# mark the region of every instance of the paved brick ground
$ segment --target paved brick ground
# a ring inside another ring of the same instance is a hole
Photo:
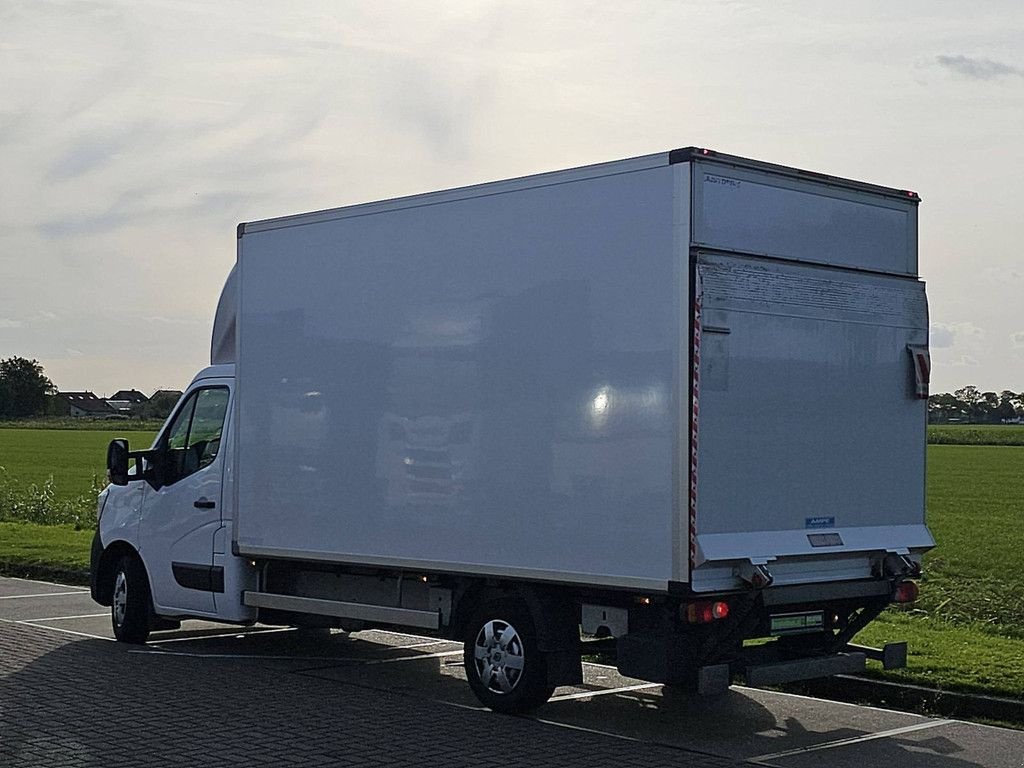
[[[101,640],[81,639],[11,623],[0,623],[0,765],[5,768],[46,767],[202,765],[279,766],[503,766],[679,766],[717,768],[736,765],[733,761],[698,753],[547,725],[534,720],[461,709],[394,692],[296,674],[287,666],[250,660],[206,659],[131,653],[128,647]]]

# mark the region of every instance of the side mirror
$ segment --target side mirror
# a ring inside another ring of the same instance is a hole
[[[110,482],[115,485],[123,486],[128,484],[129,443],[124,439],[114,439],[108,444],[107,459],[107,471]]]

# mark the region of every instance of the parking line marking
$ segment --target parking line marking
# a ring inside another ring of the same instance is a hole
[[[463,652],[461,650],[443,652],[431,654],[420,654],[388,659],[366,659],[362,657],[350,656],[304,656],[259,654],[212,653],[177,651],[167,651],[159,649],[131,649],[128,653],[147,655],[156,655],[193,658],[265,660],[322,661],[335,661],[356,662],[365,665],[388,663],[416,659],[434,658]]]
[[[75,590],[75,591],[44,593],[39,594],[15,595],[0,596],[0,600],[36,598],[62,596],[81,594],[88,594],[88,590]]]
[[[750,762],[759,762],[824,750],[881,739],[955,723],[951,720],[941,719],[863,735],[858,737],[847,738],[775,753],[766,754],[748,758]]]
[[[78,615],[38,618],[23,620],[18,620],[19,623],[34,622],[61,621],[66,620],[92,618],[108,617],[110,615],[108,611],[103,613]]]
[[[4,576],[3,579],[8,580],[13,580],[22,581],[30,583],[43,584],[68,588],[75,588],[87,592],[90,590],[86,587],[76,587],[72,585],[36,579],[29,579],[20,577]]]
[[[360,661],[358,657],[297,656],[283,655],[255,654],[213,653],[174,651],[133,649],[128,651],[132,654],[192,658],[224,659],[263,660],[326,661]]]
[[[0,617],[0,622],[25,626],[48,630],[76,636],[109,641],[114,641],[113,637],[107,637],[85,633],[42,624],[37,624],[31,621],[6,619]]]
[[[537,717],[533,717],[528,719],[551,726],[593,734],[636,743],[646,743],[686,750],[683,748],[660,742],[645,742],[641,739],[623,734],[615,733],[557,721]]]
[[[444,651],[428,654],[418,654],[386,659],[376,659],[367,661],[364,665],[371,665],[393,663],[404,661],[426,659],[439,658],[451,656],[458,654],[460,655],[465,652],[461,649],[458,650]]]
[[[491,712],[488,708],[481,705],[479,706],[475,706],[464,704],[459,702],[455,702],[439,699],[426,699],[426,700],[439,705],[447,706],[459,709],[477,712],[483,712],[487,713]]]
[[[271,628],[246,630],[242,628],[233,631],[215,634],[198,635],[193,637],[187,636],[183,637],[167,638],[148,641],[150,645],[171,643],[189,641],[196,641],[229,637],[285,632],[295,630],[291,627],[286,627],[282,628]]]
[[[617,688],[588,691],[551,697],[548,701],[551,702],[592,698],[598,696],[623,693],[633,691],[662,687],[662,683],[644,683]]]

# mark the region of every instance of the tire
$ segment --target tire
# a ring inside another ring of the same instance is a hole
[[[112,628],[117,640],[124,643],[141,644],[146,642],[150,631],[151,598],[146,572],[139,558],[133,555],[125,555],[119,561],[114,571],[111,610]]]
[[[512,600],[499,600],[480,606],[467,626],[464,648],[464,665],[469,685],[478,699],[487,707],[500,713],[517,714],[532,711],[546,702],[555,690],[547,684],[547,669],[543,655],[538,651],[534,623],[529,612],[522,603]]]

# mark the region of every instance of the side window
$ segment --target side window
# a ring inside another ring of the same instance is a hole
[[[198,468],[204,468],[213,462],[219,451],[219,446],[228,403],[228,390],[224,388],[203,389],[198,394],[189,437],[189,449],[195,451],[198,462]]]
[[[224,386],[198,390],[191,394],[177,414],[167,433],[165,442],[166,454],[163,483],[170,485],[213,463],[218,453],[230,393]]]
[[[179,411],[167,434],[166,447],[169,449],[183,449],[187,447],[188,432],[191,422],[197,394],[193,393]]]

